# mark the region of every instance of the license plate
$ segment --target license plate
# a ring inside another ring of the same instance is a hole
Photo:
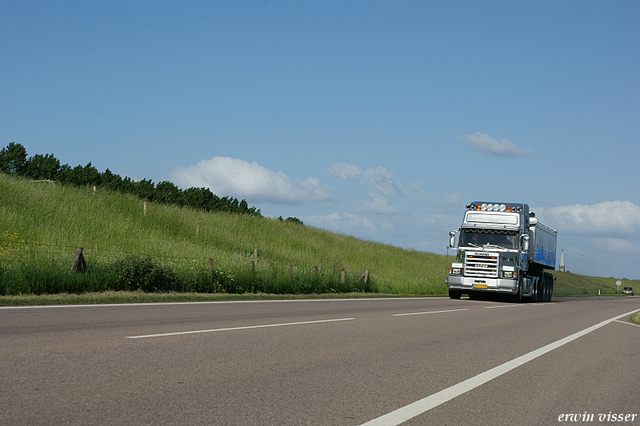
[[[487,284],[475,284],[474,283],[473,288],[480,288],[485,289],[487,288]]]

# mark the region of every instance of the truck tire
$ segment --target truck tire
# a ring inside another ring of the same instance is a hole
[[[539,279],[538,283],[536,286],[537,297],[537,301],[538,303],[542,303],[546,301],[546,286],[544,278],[544,276],[540,276]]]
[[[540,298],[541,303],[542,302],[549,302],[551,298],[551,290],[547,274],[543,274],[541,278],[541,284],[542,294]]]
[[[521,303],[523,299],[522,294],[522,283],[521,281],[518,285],[518,289],[515,295],[512,296],[512,298],[513,302],[517,303]]]
[[[461,291],[457,290],[449,290],[449,295],[450,299],[460,299],[461,297]]]
[[[552,297],[552,293],[551,284],[548,279],[547,281],[547,285],[546,287],[547,289],[546,302],[550,302]]]
[[[538,293],[539,287],[539,286],[537,283],[534,285],[533,286],[530,298],[530,302],[535,303],[539,301],[538,296],[539,298],[539,291]]]
[[[547,288],[547,296],[546,300],[547,302],[551,302],[552,298],[553,284],[553,276],[550,274],[545,274],[545,276],[544,276]]]

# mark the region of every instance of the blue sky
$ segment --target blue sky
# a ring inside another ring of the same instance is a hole
[[[449,231],[458,227],[465,204],[478,200],[528,203],[542,222],[558,230],[567,269],[580,274],[640,279],[640,187],[638,180],[640,153],[640,2],[634,1],[306,1],[108,1],[0,1],[0,146],[13,142],[26,146],[29,155],[50,153],[71,166],[88,164],[137,179],[169,180],[184,188],[208,186],[218,195],[243,198],[269,216],[298,217],[308,225],[407,248],[445,254]]]

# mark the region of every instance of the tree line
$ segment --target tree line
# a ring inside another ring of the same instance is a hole
[[[219,197],[211,192],[208,188],[197,188],[193,187],[183,190],[167,180],[156,185],[150,180],[144,179],[137,181],[112,173],[108,168],[101,173],[89,163],[85,166],[78,165],[72,168],[67,164],[63,164],[52,154],[27,156],[27,151],[23,145],[12,142],[0,151],[0,172],[19,176],[33,180],[51,180],[63,185],[70,185],[79,187],[94,186],[111,191],[135,195],[142,199],[208,211],[217,211],[262,216],[260,210],[255,207],[249,207],[246,201],[231,197]]]

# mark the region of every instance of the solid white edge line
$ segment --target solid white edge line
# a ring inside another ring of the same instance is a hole
[[[339,319],[332,319],[311,321],[295,322],[289,323],[269,324],[249,326],[232,327],[226,328],[204,330],[200,330],[177,332],[164,333],[132,336],[125,336],[125,338],[134,339],[171,336],[202,333],[206,333],[226,331],[242,330],[263,328],[288,326],[295,325],[299,325],[312,324],[333,322],[354,320],[356,318],[343,318]]]
[[[442,313],[452,312],[461,311],[466,311],[470,309],[464,308],[463,309],[443,310],[439,311],[435,311],[419,312],[411,313],[395,314],[391,316],[395,317],[400,316],[421,315],[427,314]]]
[[[417,401],[360,425],[362,426],[396,426],[407,421],[467,392],[547,353],[592,332],[621,318],[639,311],[640,309],[632,311],[601,322],[595,325],[554,342],[479,374],[464,381]]]
[[[615,322],[619,323],[633,326],[638,327],[640,327],[640,324],[632,323],[632,322],[616,320]]]
[[[111,304],[107,303],[85,304],[46,305],[24,305],[0,306],[0,310],[29,309],[75,308],[102,307],[145,307],[162,306],[185,305],[233,304],[237,304],[248,303],[252,304],[259,303],[291,303],[324,302],[375,301],[404,300],[431,299],[438,299],[438,297],[405,297],[391,298],[387,297],[379,298],[371,297],[373,298],[349,298],[305,299],[279,299],[257,300],[237,300],[199,301],[177,302],[147,302],[125,303],[117,303]]]
[[[513,304],[511,305],[504,305],[486,306],[483,308],[488,309],[501,308],[516,307],[520,307],[525,305],[519,304]]]

